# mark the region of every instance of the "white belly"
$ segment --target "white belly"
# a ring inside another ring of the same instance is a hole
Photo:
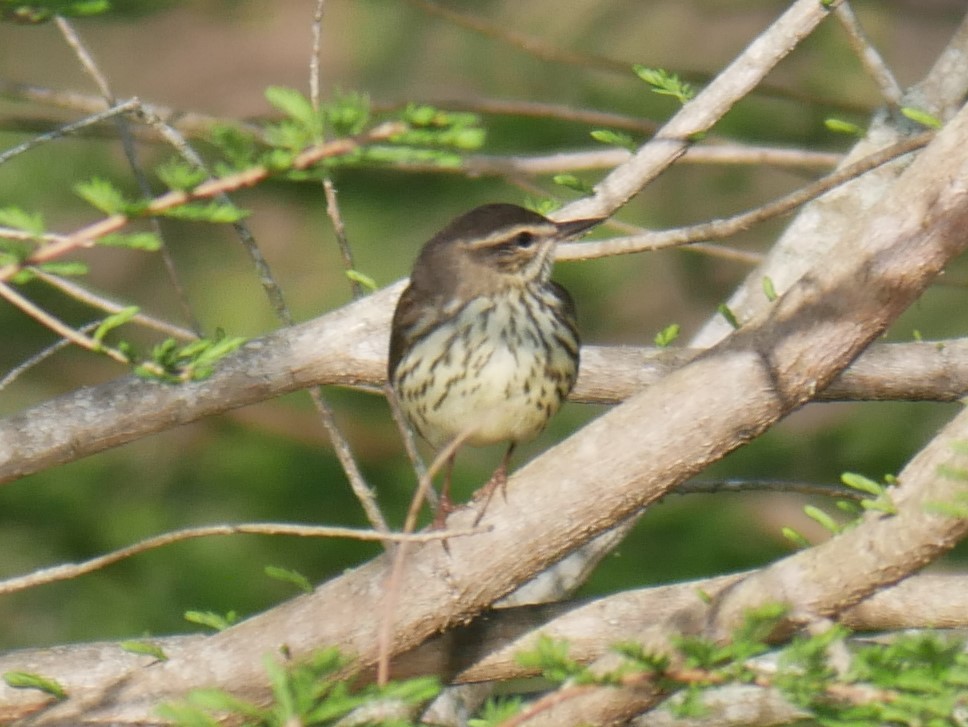
[[[482,445],[503,441],[524,441],[536,436],[559,407],[562,399],[570,389],[576,375],[576,366],[565,352],[543,344],[535,323],[529,316],[514,316],[513,322],[503,306],[495,307],[484,299],[476,299],[461,312],[458,329],[464,332],[456,336],[453,328],[435,331],[425,338],[398,366],[402,394],[401,403],[419,432],[436,447],[466,432],[469,444]],[[483,336],[498,343],[486,349],[473,344]],[[563,325],[556,322],[559,335],[573,341],[573,334]],[[450,354],[434,357],[423,352],[448,350]],[[419,385],[433,377],[434,384],[421,392]]]

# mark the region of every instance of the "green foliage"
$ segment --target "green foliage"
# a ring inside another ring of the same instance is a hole
[[[6,684],[12,688],[27,689],[36,689],[52,696],[59,700],[67,698],[68,694],[64,689],[56,680],[34,673],[18,671],[8,671],[3,674],[3,679]]]
[[[677,340],[680,334],[681,329],[680,325],[676,323],[672,323],[667,326],[657,333],[654,338],[655,344],[660,347],[667,347]]]
[[[133,206],[116,187],[108,180],[99,177],[95,177],[85,182],[79,182],[74,185],[74,190],[77,195],[96,208],[108,215],[121,214],[128,214]]]
[[[249,215],[248,211],[237,207],[231,203],[218,201],[190,203],[169,208],[164,211],[163,215],[171,218],[189,221],[222,224],[239,222]]]
[[[593,679],[587,669],[582,665],[568,656],[569,647],[567,641],[561,640],[555,640],[547,636],[541,635],[538,640],[533,650],[516,653],[516,659],[522,667],[539,670],[545,678],[555,682],[562,682],[569,679],[574,679],[582,683],[586,683]]]
[[[595,140],[603,144],[624,148],[630,151],[634,151],[637,147],[635,140],[628,134],[605,129],[595,130],[590,132],[590,136]]]
[[[4,226],[39,236],[45,232],[45,226],[43,217],[40,213],[34,212],[29,212],[13,206],[0,208],[0,226]]]
[[[155,171],[160,180],[170,189],[174,190],[187,191],[195,187],[206,179],[207,175],[204,170],[189,163],[182,159],[174,157],[156,167]]]
[[[333,725],[359,709],[364,715],[368,708],[374,713],[352,723],[403,727],[410,724],[408,719],[380,717],[380,707],[389,704],[416,707],[435,697],[441,691],[437,680],[427,677],[391,683],[383,687],[373,685],[354,691],[340,675],[350,662],[334,648],[317,652],[305,662],[283,666],[272,659],[266,659],[265,668],[272,688],[273,702],[267,707],[259,706],[220,690],[194,690],[183,703],[168,703],[159,708],[159,714],[180,727],[206,727],[220,723],[219,717],[233,717],[233,723],[240,723],[248,727],[281,727],[294,724],[309,726]]]
[[[183,615],[186,621],[207,627],[217,631],[221,631],[226,629],[238,622],[239,616],[237,612],[231,611],[223,615],[208,611],[188,611]]]
[[[584,195],[591,195],[594,191],[591,185],[587,184],[575,175],[571,174],[558,174],[553,177],[554,183],[572,190]]]
[[[357,283],[371,292],[377,290],[379,286],[373,278],[355,269],[345,270],[346,277],[353,282]]]
[[[901,113],[907,118],[930,129],[940,129],[943,125],[941,120],[925,111],[911,107],[901,107]]]
[[[38,24],[52,20],[56,16],[88,16],[106,13],[111,7],[109,0],[47,0],[43,2],[25,2],[21,0],[0,0],[0,21],[4,21],[25,24]]]
[[[519,698],[502,698],[500,699],[489,699],[485,703],[477,717],[467,720],[468,727],[498,727],[521,711],[523,700]]]
[[[862,137],[865,133],[863,128],[853,123],[835,118],[829,118],[824,121],[825,128],[835,133],[845,134],[851,136]]]
[[[738,330],[741,325],[733,312],[726,303],[722,303],[717,306],[717,312],[724,317],[724,318],[734,330]]]
[[[889,488],[893,482],[879,483],[857,473],[846,472],[841,475],[841,480],[843,484],[858,491],[872,496],[872,498],[865,498],[861,500],[860,504],[863,509],[881,512],[887,515],[896,514],[897,510],[890,495]]]
[[[625,658],[625,663],[613,672],[597,675],[568,657],[566,643],[543,639],[535,650],[519,656],[521,663],[540,670],[549,680],[602,685],[648,683],[678,697],[667,702],[679,718],[704,714],[703,694],[706,690],[731,684],[753,684],[777,688],[793,704],[807,711],[819,724],[831,727],[873,727],[886,724],[954,726],[956,709],[964,710],[968,676],[968,658],[963,641],[943,638],[933,633],[901,635],[885,643],[866,643],[848,652],[850,632],[838,624],[820,633],[799,635],[777,650],[770,639],[790,612],[781,604],[769,604],[748,613],[726,644],[693,635],[673,639],[670,653],[651,653],[636,643],[619,644],[613,649]],[[849,667],[835,670],[831,654],[851,653]],[[759,663],[757,658],[776,650],[776,666]],[[481,726],[496,723],[482,714]]]
[[[106,335],[111,331],[128,322],[138,314],[140,309],[136,306],[130,306],[106,318],[101,322],[93,333],[92,338],[99,343],[103,341]]]
[[[302,574],[297,571],[276,566],[269,566],[264,567],[264,572],[268,577],[295,585],[299,589],[306,593],[311,593],[313,589],[311,582]]]
[[[768,301],[772,302],[777,301],[778,295],[773,282],[769,276],[764,276],[762,280],[762,287],[764,294]]]
[[[135,232],[131,233],[114,233],[100,237],[95,243],[99,246],[120,247],[145,251],[152,252],[159,250],[162,244],[160,239],[155,233],[149,232]]]
[[[672,74],[663,69],[650,68],[639,64],[634,64],[633,69],[637,76],[651,86],[654,93],[671,96],[675,98],[683,105],[694,97],[696,91],[687,83],[682,81],[676,74]]]
[[[900,635],[886,643],[873,643],[859,647],[853,655],[849,669],[838,675],[829,665],[826,654],[830,645],[845,640],[847,633],[845,629],[837,627],[820,636],[796,639],[783,653],[776,684],[794,704],[810,711],[823,726],[875,726],[887,724],[920,725],[956,725],[958,709],[964,710],[965,690],[968,685],[968,658],[963,641],[943,638],[933,633]]]
[[[168,658],[164,651],[157,645],[153,643],[145,641],[127,640],[129,641],[122,641],[119,645],[122,650],[134,654],[151,656],[160,661],[167,661]]]
[[[148,361],[141,364],[134,370],[137,375],[147,378],[152,378],[172,383],[203,380],[213,373],[217,362],[243,345],[246,339],[239,337],[227,337],[221,331],[213,339],[200,339],[181,346],[175,340],[170,338],[155,346]]]

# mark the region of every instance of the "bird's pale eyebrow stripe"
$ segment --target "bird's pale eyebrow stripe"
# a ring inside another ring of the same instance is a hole
[[[496,244],[513,239],[515,236],[523,232],[530,232],[538,236],[545,236],[553,233],[556,229],[554,225],[550,224],[522,224],[511,228],[506,228],[496,231],[485,237],[471,239],[467,241],[467,247],[471,249],[476,249],[490,247]]]

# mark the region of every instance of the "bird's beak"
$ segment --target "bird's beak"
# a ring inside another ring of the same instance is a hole
[[[602,222],[607,218],[592,218],[590,219],[584,219],[572,220],[564,222],[556,222],[557,231],[560,239],[570,239],[577,238],[582,233]]]

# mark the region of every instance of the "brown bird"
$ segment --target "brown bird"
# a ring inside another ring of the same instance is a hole
[[[558,223],[513,204],[488,204],[456,218],[424,245],[414,264],[410,282],[400,298],[393,317],[389,353],[388,377],[403,411],[416,431],[438,450],[460,436],[474,446],[510,442],[501,463],[484,488],[485,506],[494,490],[506,484],[508,463],[517,443],[529,440],[540,433],[574,386],[579,366],[579,340],[574,302],[566,290],[550,279],[555,243],[573,238],[602,220],[584,219]],[[454,453],[448,459],[434,526],[440,527],[452,507],[449,494]]]

